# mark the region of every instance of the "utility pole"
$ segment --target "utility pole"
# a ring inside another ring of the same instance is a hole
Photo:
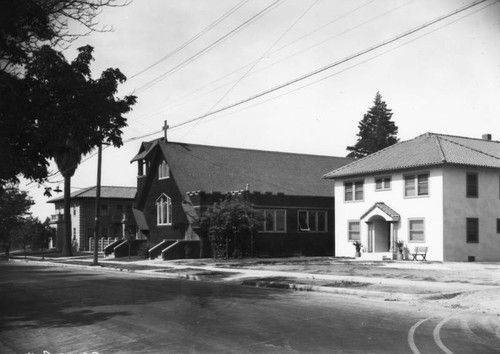
[[[99,265],[98,262],[98,240],[97,240],[99,232],[100,220],[100,203],[101,181],[101,176],[102,154],[102,144],[100,143],[98,147],[98,155],[97,178],[96,191],[95,214],[94,240],[93,264],[91,264],[95,266]]]

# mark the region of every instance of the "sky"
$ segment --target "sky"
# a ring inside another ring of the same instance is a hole
[[[355,144],[359,121],[372,105],[378,91],[393,113],[392,119],[399,128],[398,137],[405,140],[430,132],[479,138],[487,132],[500,141],[500,1],[489,0],[435,23],[430,23],[476,1],[446,0],[198,0],[134,0],[126,7],[105,8],[97,18],[101,25],[114,27],[112,32],[95,32],[80,38],[62,51],[69,61],[75,58],[78,47],[89,44],[94,47],[93,76],[97,77],[108,67],[118,68],[129,78],[120,88],[118,96],[133,94],[139,99],[128,116],[128,126],[123,131],[124,145],[120,148],[105,148],[103,152],[102,185],[136,186],[137,166],[129,162],[138,151],[141,142],[163,137],[163,121],[168,120],[168,141],[333,156],[346,156],[346,146]],[[43,220],[54,213],[54,207],[43,194],[44,186],[64,188],[61,174],[56,174],[44,185],[23,181],[20,187],[34,198],[33,215]],[[72,191],[96,185],[97,157],[92,153],[84,157],[72,180]],[[56,164],[51,164],[51,172],[57,172]],[[267,93],[287,83],[290,85]],[[72,25],[74,32],[83,30]]]

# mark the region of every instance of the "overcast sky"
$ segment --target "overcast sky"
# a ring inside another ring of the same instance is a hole
[[[393,113],[393,120],[399,128],[399,139],[406,140],[429,131],[478,138],[490,132],[495,140],[500,140],[500,1],[489,0],[377,49],[352,59],[348,58],[448,14],[475,1],[447,0],[250,0],[156,0],[134,1],[126,7],[105,9],[98,19],[102,25],[113,25],[114,32],[94,33],[80,39],[64,52],[68,60],[74,59],[77,47],[89,44],[95,47],[93,73],[95,77],[108,67],[118,67],[129,79],[120,89],[120,96],[132,93],[138,96],[138,102],[128,117],[128,127],[124,129],[124,147],[104,149],[102,185],[136,186],[137,167],[129,162],[138,151],[140,142],[160,138],[164,119],[173,128],[168,131],[169,141],[244,148],[339,156],[347,155],[346,146],[355,144],[359,121],[370,107],[378,90]],[[71,183],[76,189],[95,185],[97,158],[91,157],[79,166]],[[300,78],[328,66],[332,67],[274,92],[189,124],[179,125]],[[35,199],[34,215],[43,219],[54,212],[53,204],[47,204],[42,189],[31,183],[26,188]],[[51,177],[52,188],[63,185],[61,175]],[[137,140],[130,140],[155,132],[160,132]]]

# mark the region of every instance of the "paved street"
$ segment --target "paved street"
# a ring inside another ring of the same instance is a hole
[[[217,284],[204,282],[154,278],[128,273],[110,273],[18,263],[0,262],[0,353],[7,353],[178,353],[380,353],[498,353],[500,349],[500,323],[497,317],[435,311],[397,302],[348,298],[324,294]]]

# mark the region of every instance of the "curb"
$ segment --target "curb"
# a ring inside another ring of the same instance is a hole
[[[114,273],[136,275],[141,275],[156,278],[179,279],[195,281],[200,281],[237,284],[244,286],[250,286],[263,288],[282,289],[309,292],[316,292],[333,294],[347,296],[354,296],[362,298],[369,298],[387,301],[407,301],[423,299],[431,294],[412,294],[366,290],[362,290],[349,288],[333,287],[300,284],[286,281],[275,281],[251,280],[243,278],[237,280],[228,280],[214,281],[203,279],[199,275],[183,273],[182,268],[178,267],[172,273],[162,272],[155,270],[136,270],[116,268],[102,265],[102,263],[97,266],[90,265],[70,264],[61,262],[45,261],[29,259],[15,259],[11,258],[9,261],[20,263],[32,264],[66,268],[97,271],[103,273]],[[432,294],[434,296],[439,294]],[[229,272],[228,270],[223,270]]]

